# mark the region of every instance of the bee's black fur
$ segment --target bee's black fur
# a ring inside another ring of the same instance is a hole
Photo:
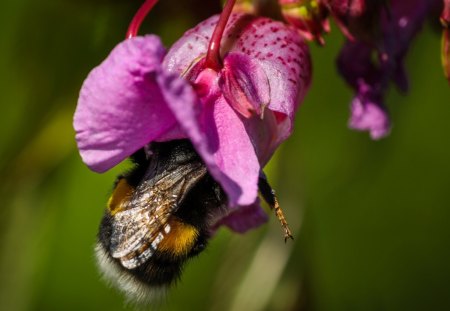
[[[152,256],[144,263],[133,269],[127,269],[122,266],[119,259],[110,257],[124,273],[131,273],[140,281],[151,286],[169,285],[179,278],[184,264],[188,259],[197,255],[206,247],[209,236],[208,228],[211,214],[221,212],[226,204],[226,197],[220,186],[207,172],[202,178],[191,185],[183,195],[183,199],[172,215],[178,218],[181,222],[189,224],[197,229],[199,234],[195,244],[187,254],[176,256],[170,253],[156,250]],[[131,187],[136,188],[148,175],[150,169],[163,176],[169,172],[176,170],[182,165],[204,165],[202,161],[188,140],[177,140],[163,143],[153,143],[150,147],[152,154],[149,156],[146,150],[142,149],[135,153],[131,158],[135,165],[133,169],[118,178],[124,178]],[[107,253],[109,252],[113,233],[112,228],[114,217],[107,210],[101,222],[98,237],[100,243]]]

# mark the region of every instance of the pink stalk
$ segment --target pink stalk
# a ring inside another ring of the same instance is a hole
[[[221,14],[218,22],[215,28],[208,48],[208,53],[207,51],[205,66],[216,71],[220,70],[222,67],[222,63],[220,57],[220,45],[222,37],[236,0],[228,0]]]
[[[159,0],[146,0],[139,9],[133,18],[133,19],[130,24],[128,30],[126,34],[126,39],[128,39],[136,36],[143,21],[153,7],[158,1]]]

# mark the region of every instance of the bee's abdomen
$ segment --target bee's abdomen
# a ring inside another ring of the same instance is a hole
[[[200,233],[197,228],[172,216],[168,224],[170,227],[170,231],[159,244],[152,256],[149,260],[137,268],[130,270],[137,278],[149,285],[154,286],[162,286],[169,285],[178,280],[182,270],[183,265],[192,254],[198,243]]]
[[[180,258],[185,259],[189,254],[191,250],[195,245],[200,233],[197,228],[185,222],[180,221],[180,220],[173,216],[168,224],[170,227],[170,233],[166,235],[159,245],[157,250],[162,253],[166,254],[166,256],[171,257],[175,259]]]

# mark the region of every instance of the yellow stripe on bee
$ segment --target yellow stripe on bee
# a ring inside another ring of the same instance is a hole
[[[184,223],[177,219],[173,219],[169,222],[170,228],[170,232],[164,238],[158,246],[158,251],[168,252],[174,256],[180,256],[187,255],[194,246],[198,236],[199,232],[195,227],[189,224]]]
[[[134,188],[129,185],[125,178],[121,178],[118,182],[117,185],[114,190],[108,201],[108,202],[107,206],[112,216],[113,215],[122,210],[123,210],[123,202],[131,196],[134,190]]]

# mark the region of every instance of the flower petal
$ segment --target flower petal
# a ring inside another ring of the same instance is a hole
[[[390,130],[390,124],[389,117],[381,102],[380,96],[373,92],[368,85],[361,83],[360,90],[353,100],[351,106],[351,117],[349,121],[349,126],[350,128],[362,131],[369,131],[372,139],[377,140],[389,134]]]
[[[241,14],[232,14],[226,28],[221,44],[221,54],[226,57],[227,52],[240,53],[250,56],[263,70],[268,78],[270,93],[270,102],[268,108],[289,117],[287,127],[284,121],[279,135],[283,139],[288,137],[292,130],[292,123],[296,109],[306,93],[311,81],[311,63],[308,48],[301,37],[294,28],[270,19]],[[163,66],[168,70],[184,76],[206,53],[209,41],[219,16],[213,16],[185,33],[183,37],[174,44],[164,59]],[[282,116],[279,120],[285,120]]]
[[[279,124],[277,124],[277,120],[274,112],[270,110],[266,109],[263,118],[255,115],[250,118],[243,119],[244,126],[250,139],[251,140],[261,167],[264,167],[265,165],[270,159],[276,149],[281,142],[278,133]]]
[[[347,41],[342,48],[338,57],[337,62],[338,71],[345,79],[350,86],[355,89],[358,89],[359,85],[359,80],[363,79],[368,83],[374,84],[380,82],[382,74],[379,69],[372,60],[373,58],[373,48],[368,44],[361,42],[355,42]]]
[[[373,38],[366,42],[361,41],[351,42],[347,41],[342,50],[337,61],[338,69],[348,83],[356,92],[355,98],[352,103],[352,116],[350,122],[350,127],[362,130],[370,130],[372,138],[377,139],[388,134],[389,130],[389,120],[382,102],[385,94],[391,82],[394,82],[401,91],[406,92],[408,88],[408,81],[403,65],[403,61],[412,40],[421,28],[425,18],[430,12],[433,6],[433,1],[421,0],[404,1],[400,0],[392,0],[388,11],[385,7],[377,15],[377,21],[367,19],[364,23],[377,24],[379,29],[375,32],[381,35]],[[369,5],[379,6],[381,4],[375,2]],[[373,56],[375,52],[378,57],[376,61]],[[347,3],[340,0],[336,3]],[[372,14],[370,8],[367,14]]]
[[[238,199],[242,192],[239,185],[222,172],[215,158],[214,153],[211,149],[207,136],[203,129],[204,128],[201,124],[201,105],[198,101],[196,94],[192,88],[185,87],[185,81],[173,75],[164,79],[160,78],[160,83],[164,86],[162,89],[163,96],[166,98],[167,102],[179,124],[193,144],[196,150],[202,158],[208,168],[209,173],[219,182],[226,193],[227,193],[230,205],[237,205]],[[175,94],[184,94],[182,97],[189,100],[177,100],[179,97]]]
[[[256,228],[267,221],[268,217],[264,210],[260,206],[259,200],[253,204],[239,207],[220,220],[213,226],[213,230],[217,229],[219,226],[224,225],[228,227],[232,230],[239,233],[244,233],[249,230]]]
[[[246,132],[243,122],[222,96],[216,103],[211,103],[202,109],[200,103],[195,104],[190,100],[186,101],[171,100],[170,95],[178,93],[174,91],[165,94],[165,90],[176,90],[180,84],[179,78],[165,79],[162,91],[176,118],[207,166],[210,174],[220,183],[227,195],[231,207],[254,204],[257,196],[257,181],[260,168],[252,143]],[[183,88],[183,92],[190,93],[187,97],[194,99],[196,95],[192,89]]]
[[[177,73],[182,76],[203,57],[206,55],[210,39],[211,39],[212,33],[219,17],[218,15],[215,15],[200,23],[195,27],[189,30],[178,40],[173,44],[163,61],[163,67],[167,70],[171,72]]]
[[[385,8],[386,4],[385,1],[373,0],[356,0],[352,1],[344,0],[328,0],[330,11],[339,27],[343,33],[349,40],[354,41],[354,40],[371,41],[377,37],[380,23],[379,19],[381,11]]]
[[[208,138],[209,145],[214,154],[215,161],[223,174],[239,186],[239,191],[227,192],[231,206],[240,205],[249,205],[254,203],[257,197],[258,186],[257,186],[259,173],[261,168],[249,135],[247,133],[242,117],[233,110],[222,96],[213,104],[210,103],[205,106],[205,114],[204,125],[207,130],[206,134]]]
[[[160,65],[165,51],[159,38],[155,36],[146,36],[129,39],[119,44],[101,65],[93,69],[85,81],[81,90],[74,118],[74,125],[78,147],[84,162],[93,170],[99,172],[106,171],[117,164],[140,148],[156,138],[175,125],[176,121],[161,94],[160,87],[155,80],[161,73]]]
[[[278,112],[287,116],[290,123],[287,127],[283,127],[284,132],[279,133],[283,140],[288,137],[292,130],[294,115],[310,84],[311,78],[311,65],[308,48],[296,29],[279,22],[266,18],[234,15],[230,20],[230,25],[225,34],[227,40],[223,43],[225,51],[238,52],[245,54],[257,61],[269,79],[270,93],[270,102],[268,106],[270,110]]]
[[[267,75],[264,70],[260,67],[259,63],[247,56],[241,53],[229,53],[224,60],[224,67],[221,71],[221,76],[219,80],[219,85],[225,98],[230,105],[244,117],[248,118],[255,114],[260,115],[263,111],[265,106],[269,105],[270,99],[270,89]]]

